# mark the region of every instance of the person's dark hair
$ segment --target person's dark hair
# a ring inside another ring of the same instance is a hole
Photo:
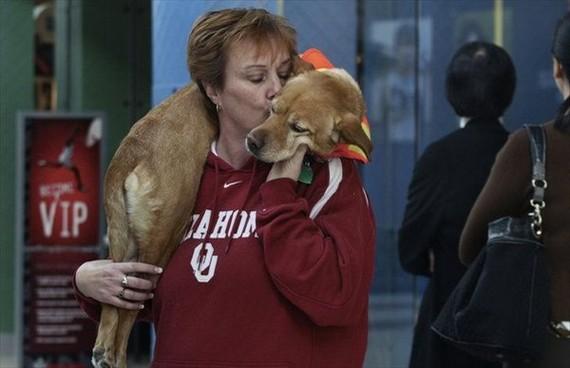
[[[188,42],[187,57],[188,68],[193,79],[198,85],[205,97],[204,82],[210,83],[217,88],[223,88],[224,78],[224,70],[226,65],[228,51],[234,43],[246,40],[251,41],[258,45],[258,51],[270,49],[274,42],[286,48],[292,56],[297,54],[296,47],[296,31],[283,17],[272,14],[263,9],[234,8],[212,11],[205,14],[196,21],[190,34]],[[215,113],[215,105],[206,97],[207,108]]]
[[[566,79],[568,80],[568,71],[570,71],[570,13],[568,13],[559,20],[555,29],[551,51],[554,58],[562,65]],[[561,105],[554,124],[555,128],[565,132],[570,132],[570,114],[567,113],[570,106],[570,97],[567,97]]]
[[[456,51],[447,69],[446,84],[446,96],[458,116],[474,118],[486,118],[490,119],[500,117],[511,103],[516,84],[516,74],[514,66],[510,57],[506,51],[500,47],[490,43],[478,41],[465,44]]]

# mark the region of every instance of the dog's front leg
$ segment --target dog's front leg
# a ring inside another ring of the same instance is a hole
[[[115,307],[106,304],[102,304],[101,316],[99,326],[96,343],[93,350],[92,363],[95,368],[111,368],[115,367],[115,345],[114,345],[119,319],[119,310]]]

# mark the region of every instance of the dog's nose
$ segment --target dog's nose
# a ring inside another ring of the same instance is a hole
[[[263,139],[258,137],[255,135],[251,133],[247,135],[246,140],[246,145],[248,150],[254,155],[260,150],[264,143],[263,144]]]

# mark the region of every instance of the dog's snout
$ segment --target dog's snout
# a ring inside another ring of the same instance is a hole
[[[246,140],[247,149],[253,154],[255,154],[262,148],[264,144],[264,138],[260,136],[251,133],[247,135]]]

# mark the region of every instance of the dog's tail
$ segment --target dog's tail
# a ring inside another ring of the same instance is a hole
[[[147,254],[142,255],[136,254],[143,244],[157,238],[150,233],[153,228],[156,232],[156,224],[163,204],[161,200],[154,195],[156,188],[154,177],[145,166],[141,164],[136,167],[125,179],[124,187],[126,210],[130,232],[129,237],[129,251],[127,257],[132,256],[141,261],[148,261],[150,256],[152,261],[158,259]],[[148,251],[151,244],[141,247]]]
[[[153,227],[148,225],[152,223],[153,201],[150,194],[154,186],[153,177],[132,157],[128,157],[124,160],[113,160],[108,168],[105,179],[105,205],[110,253],[111,258],[115,261],[137,261],[139,257],[137,249],[141,237],[147,236],[148,229]],[[116,155],[122,153],[117,151]]]
[[[108,171],[105,186],[105,207],[107,222],[107,228],[109,243],[109,248],[110,256],[115,262],[126,261],[131,261],[136,259],[136,247],[134,247],[132,235],[129,226],[129,220],[127,211],[126,192],[124,187],[124,183],[116,183],[110,186],[110,181],[115,180]],[[135,250],[133,254],[133,247]]]

